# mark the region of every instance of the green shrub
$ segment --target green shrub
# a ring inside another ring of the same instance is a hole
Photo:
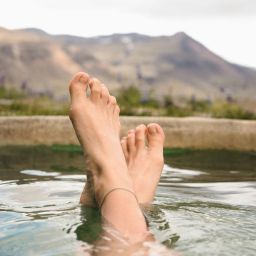
[[[152,92],[147,100],[143,100],[141,93],[138,88],[134,86],[129,86],[131,87],[121,88],[117,94],[117,101],[120,106],[122,115],[154,116],[168,116],[179,117],[205,115],[217,118],[246,119],[256,119],[256,114],[255,114],[244,109],[235,103],[220,102],[220,101],[212,103],[205,100],[190,100],[184,105],[176,105],[171,96],[165,96],[161,105]],[[68,115],[69,106],[68,103],[59,103],[45,96],[29,98],[14,89],[7,89],[4,87],[0,87],[0,115]]]
[[[117,94],[117,100],[120,106],[123,107],[135,107],[140,105],[141,99],[141,94],[139,90],[139,89],[134,86],[130,86],[126,88],[120,88]]]
[[[173,105],[173,106],[166,107],[165,110],[165,114],[166,116],[181,117],[190,116],[194,114],[189,110],[189,109],[185,107],[181,107]]]
[[[211,107],[211,103],[209,101],[205,100],[193,100],[191,99],[188,103],[188,107],[190,108],[192,112],[199,112],[204,113],[209,112],[209,111]]]
[[[236,104],[234,103],[221,102],[217,102],[215,103],[214,103],[211,109],[211,116],[213,117],[220,118],[239,119],[256,119],[256,115],[253,113],[246,110],[245,110]]]
[[[0,105],[0,115],[66,115],[68,114],[68,110],[69,108],[67,104],[60,104],[50,100],[42,99],[38,98],[40,99],[26,100],[14,100],[11,104],[7,105]]]
[[[17,89],[11,88],[8,89],[4,87],[0,87],[0,99],[21,99],[25,98],[25,94],[16,90]]]

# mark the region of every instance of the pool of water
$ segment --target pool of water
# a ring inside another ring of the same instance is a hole
[[[202,151],[180,150],[172,151],[166,150],[165,165],[154,203],[148,214],[151,230],[155,235],[159,242],[179,252],[183,255],[256,255],[256,154],[250,152],[246,153],[222,151]],[[80,206],[78,201],[85,182],[83,157],[79,148],[58,146],[48,147],[0,147],[0,255],[6,256],[23,255],[77,255],[79,248],[89,248],[99,237],[101,228],[100,217],[96,210]]]

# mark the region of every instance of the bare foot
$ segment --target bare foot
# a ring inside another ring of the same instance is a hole
[[[158,182],[160,178],[164,163],[163,154],[164,133],[162,129],[158,124],[152,123],[147,126],[143,125],[139,125],[135,130],[129,130],[127,137],[122,138],[121,143],[128,167],[129,174],[132,178],[136,195],[137,195],[138,199],[141,204],[145,204],[150,203],[153,201]],[[146,147],[146,139],[148,144]]]
[[[164,162],[163,157],[163,153],[164,133],[161,127],[157,124],[152,123],[147,126],[143,125],[138,126],[135,130],[129,130],[127,137],[122,138],[121,143],[123,151],[125,156],[129,174],[131,176],[135,191],[135,192],[140,203],[143,204],[151,203],[154,198],[156,188],[159,181],[160,177],[163,167]],[[93,185],[90,181],[90,177],[88,177],[85,188],[81,195],[80,202],[82,204],[90,206],[95,207],[97,206],[94,199]],[[148,143],[148,146],[146,146],[146,139]]]
[[[120,110],[114,97],[109,95],[108,88],[98,80],[94,78],[92,79],[85,73],[80,72],[71,80],[69,88],[70,89],[71,101],[70,117],[77,136],[84,152],[89,156],[91,160],[95,165],[94,173],[91,174],[94,181],[99,178],[99,175],[108,176],[115,172],[115,174],[122,174],[120,169],[127,169],[119,140],[119,133],[120,127],[119,114]],[[112,188],[105,184],[107,186],[105,189],[94,187],[96,195],[100,196],[99,193]],[[86,97],[86,92],[88,85],[90,88],[90,95]],[[102,170],[106,169],[111,170],[106,173]]]
[[[72,79],[69,86],[71,98],[70,118],[80,143],[84,151],[89,157],[96,167],[92,169],[91,175],[93,183],[96,200],[100,206],[103,200],[106,199],[101,209],[102,215],[118,229],[123,234],[127,234],[133,239],[137,236],[133,234],[143,235],[147,230],[145,221],[143,215],[133,194],[126,191],[134,191],[132,181],[128,173],[128,170],[120,142],[119,137],[120,124],[119,117],[120,110],[114,97],[109,95],[108,89],[97,79],[90,79],[88,74],[80,72]],[[105,195],[114,188],[121,188],[127,189],[125,190],[117,190],[109,195],[105,198]],[[85,94],[89,86],[90,90],[90,95]]]

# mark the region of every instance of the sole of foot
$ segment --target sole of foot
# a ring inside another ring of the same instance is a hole
[[[91,176],[93,180],[95,193],[97,201],[99,202],[106,192],[115,187],[121,186],[131,188],[132,186],[127,174],[127,167],[120,143],[119,135],[120,127],[119,115],[120,109],[115,98],[109,94],[107,87],[96,78],[92,78],[87,74],[79,71],[73,78],[70,83],[69,88],[71,99],[70,118],[79,141],[83,149],[94,164],[96,168],[92,170]],[[89,90],[90,94],[87,94],[87,90]]]

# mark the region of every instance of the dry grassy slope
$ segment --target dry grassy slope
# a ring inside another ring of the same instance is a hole
[[[255,100],[256,96],[253,92],[256,90],[256,70],[238,66],[227,62],[211,52],[199,43],[182,32],[170,37],[147,37],[135,34],[125,35],[116,35],[91,39],[82,39],[67,37],[59,37],[58,41],[65,45],[65,49],[77,60],[77,56],[83,56],[80,60],[80,64],[87,68],[86,64],[91,63],[97,64],[91,71],[98,74],[97,66],[99,62],[100,69],[105,69],[106,75],[114,75],[114,79],[123,85],[133,83],[139,86],[145,91],[154,90],[156,94],[162,95],[171,94],[175,96],[186,97],[196,96],[198,98],[222,98],[228,95],[241,99],[251,98]]]
[[[53,88],[55,93],[61,94],[66,92],[66,82],[73,73],[79,70],[85,70],[92,74],[101,78],[113,90],[118,87],[133,84],[139,87],[145,94],[152,93],[159,96],[166,95],[173,95],[176,99],[193,97],[207,99],[225,98],[229,95],[242,101],[256,101],[256,70],[232,64],[218,57],[202,45],[185,34],[181,33],[166,37],[151,37],[135,34],[122,35],[118,34],[91,38],[85,38],[70,36],[51,36],[39,30],[31,29],[27,30],[11,31],[0,29],[0,74],[4,74],[8,82],[17,86],[25,80],[34,88]]]
[[[80,64],[75,63],[69,55],[64,51],[60,45],[52,40],[49,36],[25,31],[9,31],[4,29],[0,29],[0,77],[6,85],[14,86],[19,88],[22,84],[26,83],[28,88],[33,92],[48,91],[54,94],[62,95],[65,90],[66,82],[76,71],[81,69]]]

